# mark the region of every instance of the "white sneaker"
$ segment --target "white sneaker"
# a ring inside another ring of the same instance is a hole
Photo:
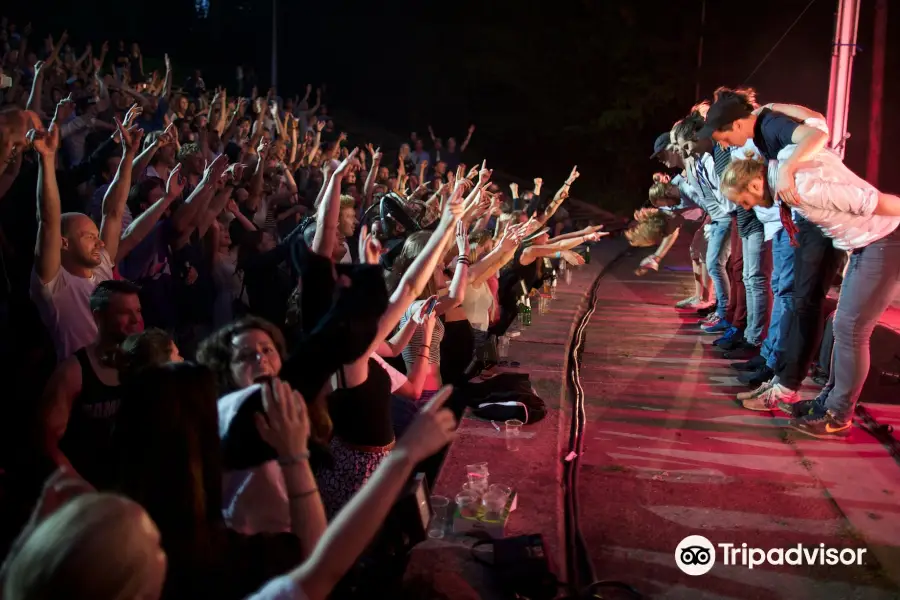
[[[698,297],[694,296],[689,297],[680,301],[675,304],[675,308],[681,309],[694,308],[699,301]]]

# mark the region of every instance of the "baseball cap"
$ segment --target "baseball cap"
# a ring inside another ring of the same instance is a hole
[[[715,131],[718,131],[737,120],[748,117],[752,114],[741,99],[732,97],[724,97],[712,104],[707,113],[705,125],[700,130],[697,135],[698,139],[703,139],[710,138]]]
[[[652,159],[657,157],[657,155],[664,151],[670,143],[670,132],[666,132],[659,135],[656,139],[654,143],[654,151],[650,158]]]

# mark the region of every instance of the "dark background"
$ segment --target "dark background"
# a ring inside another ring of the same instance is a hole
[[[398,0],[373,4],[340,0],[313,3],[279,0],[279,93],[293,94],[309,83],[327,82],[327,102],[402,135],[412,130],[424,135],[430,122],[440,137],[462,139],[470,122],[478,125],[468,157],[470,163],[488,156],[490,165],[525,179],[541,175],[553,188],[576,162],[582,174],[575,195],[613,210],[629,209],[643,202],[651,173],[660,166],[648,160],[654,138],[684,114],[695,101],[701,0],[507,0],[440,2]],[[97,48],[102,39],[138,41],[148,59],[170,52],[181,80],[191,65],[201,66],[208,84],[233,84],[236,64],[254,65],[263,86],[269,80],[272,14],[270,1],[210,0],[207,18],[197,18],[193,0],[158,0],[143,3],[30,1],[8,8],[10,18],[32,20],[38,32],[67,28],[77,48],[89,38]],[[836,0],[817,0],[793,30],[752,77],[746,79],[807,4],[809,0],[754,0],[753,4],[708,0],[700,83],[701,97],[709,97],[717,85],[753,85],[761,102],[795,102],[825,112]],[[863,176],[867,146],[874,0],[864,0],[859,29],[859,52],[854,68],[847,164]],[[893,76],[900,67],[900,6],[890,1],[881,187],[888,191],[900,191],[886,176],[900,167],[892,143],[900,133],[900,116],[892,109],[900,95],[900,78]]]

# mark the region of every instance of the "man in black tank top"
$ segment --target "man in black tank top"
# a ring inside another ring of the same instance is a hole
[[[57,465],[71,467],[95,487],[104,487],[110,483],[112,459],[111,434],[121,400],[118,373],[112,361],[116,348],[127,336],[142,331],[143,324],[137,286],[127,281],[108,280],[100,283],[90,297],[90,306],[98,328],[98,339],[58,365],[45,389],[41,407],[41,428],[44,450]]]

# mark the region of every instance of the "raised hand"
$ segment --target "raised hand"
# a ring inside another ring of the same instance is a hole
[[[468,240],[467,227],[464,221],[461,220],[456,223],[456,230],[455,234],[458,250],[458,256],[468,256],[469,244]]]
[[[577,165],[573,167],[573,168],[569,176],[566,181],[566,185],[571,186],[574,182],[581,174],[577,171]]]
[[[418,463],[435,453],[452,441],[455,435],[457,423],[451,411],[443,407],[452,393],[452,386],[445,386],[427,402],[397,443],[395,452],[399,451],[406,454],[412,463]]]
[[[326,125],[325,121],[319,120],[316,124],[316,128],[317,132],[321,133],[324,129]]]
[[[350,153],[337,167],[334,172],[334,176],[341,177],[347,173],[351,166],[358,164],[358,160],[356,157],[359,151],[359,147],[353,149]]]
[[[281,459],[296,459],[307,453],[310,425],[305,401],[300,393],[294,390],[285,382],[274,377],[271,382],[262,384],[262,400],[264,413],[255,413],[256,427],[262,439],[274,449]]]
[[[228,165],[228,158],[223,154],[217,157],[210,163],[206,166],[201,183],[210,182],[218,182]]]
[[[474,166],[468,173],[466,176],[467,179],[473,179],[478,176],[479,172],[478,166]]]
[[[584,236],[584,241],[589,242],[598,241],[604,237],[609,235],[609,232],[603,232],[595,231]]]
[[[136,155],[140,147],[141,140],[144,132],[141,128],[134,126],[127,128],[124,125],[116,116],[115,121],[118,135],[121,141],[123,149],[127,155]]]
[[[44,158],[53,158],[58,151],[60,142],[59,127],[56,122],[52,122],[48,130],[44,131],[33,129],[28,132],[27,139],[34,149]]]
[[[181,177],[182,164],[178,163],[170,172],[166,187],[166,196],[172,199],[181,197],[187,181]]]
[[[486,168],[486,160],[484,160],[482,164],[482,168],[479,172],[479,181],[482,186],[486,185],[490,178],[492,174],[492,170]]]
[[[235,183],[239,183],[242,179],[247,165],[240,163],[235,163],[228,166],[224,173],[225,176],[231,181]]]
[[[257,151],[260,160],[265,160],[268,154],[270,147],[270,140],[265,137],[260,139],[257,149]]]
[[[126,113],[125,118],[123,122],[124,127],[127,129],[131,127],[136,119],[142,114],[143,110],[141,106],[136,103],[133,103]]]

